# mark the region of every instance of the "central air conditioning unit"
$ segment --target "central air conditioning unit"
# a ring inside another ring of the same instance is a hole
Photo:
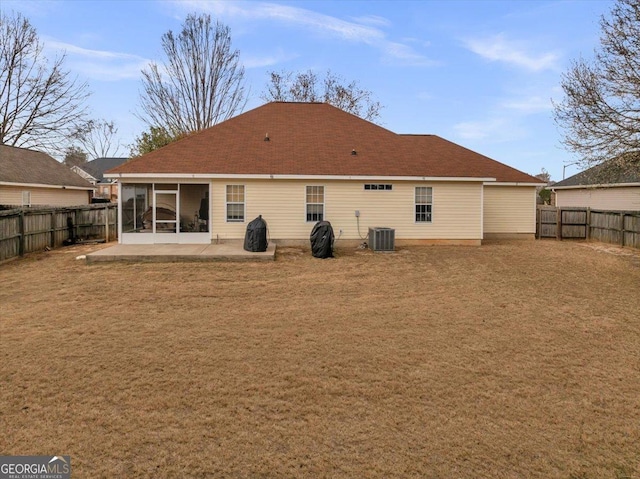
[[[375,252],[393,252],[395,249],[395,230],[391,228],[381,227],[375,227],[373,228],[369,228],[369,248]]]

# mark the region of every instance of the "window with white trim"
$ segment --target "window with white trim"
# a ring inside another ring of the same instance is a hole
[[[227,222],[244,222],[245,216],[245,189],[244,185],[226,185],[226,198]]]
[[[22,192],[22,206],[31,206],[31,195],[30,191],[25,191],[27,190],[23,191]]]
[[[322,221],[324,217],[324,186],[306,186],[306,222],[313,222]]]
[[[432,187],[415,187],[415,222],[432,222]]]

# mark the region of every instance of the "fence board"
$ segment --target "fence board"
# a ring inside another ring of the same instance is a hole
[[[637,248],[640,248],[640,211],[614,211],[592,210],[585,208],[551,208],[547,206],[538,208],[538,223],[537,232],[538,238],[555,237],[559,239],[589,239],[606,243],[615,244]]]
[[[117,205],[113,204],[87,205],[75,207],[45,208],[18,208],[10,210],[0,211],[0,262],[23,254],[61,246],[71,237],[67,222],[68,218],[72,220],[74,226],[72,234],[81,239],[104,239],[111,241],[117,239]]]
[[[558,210],[554,207],[546,207],[542,206],[537,209],[536,233],[538,237],[548,238],[551,237],[556,238],[558,229],[557,227],[558,215]]]
[[[586,224],[586,220],[587,214],[586,210],[561,210],[562,218],[562,223],[570,225],[582,225]]]
[[[586,239],[587,224],[580,225],[574,224],[562,224],[562,238],[571,239]]]

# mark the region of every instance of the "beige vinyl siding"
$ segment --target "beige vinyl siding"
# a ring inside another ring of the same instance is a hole
[[[369,227],[395,227],[397,239],[467,239],[478,240],[482,238],[481,204],[482,184],[478,182],[406,182],[394,181],[392,190],[364,190],[365,181],[250,180],[239,181],[212,180],[212,239],[244,238],[247,223],[261,214],[268,224],[270,238],[275,239],[308,239],[314,223],[306,221],[306,186],[324,186],[324,218],[331,222],[337,237],[343,229],[342,239],[362,239],[367,235]],[[245,223],[226,223],[225,194],[227,184],[245,184]],[[429,186],[433,188],[433,221],[429,223],[415,223],[415,186]],[[355,214],[356,209],[360,212],[359,227]]]
[[[578,189],[560,190],[556,190],[556,205],[560,207],[588,207],[593,209],[612,210],[624,210],[635,211],[640,210],[640,186],[638,187],[621,187]]]
[[[86,190],[35,187],[27,186],[23,187],[19,186],[10,186],[0,185],[0,204],[5,205],[22,205],[22,191],[30,191],[31,195],[31,206],[71,206],[89,204],[90,200],[90,193]]]
[[[483,199],[484,235],[499,234],[535,234],[536,208],[536,191],[534,186],[515,186],[485,185]]]

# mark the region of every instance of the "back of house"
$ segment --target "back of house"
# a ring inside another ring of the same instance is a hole
[[[480,244],[483,239],[494,237],[534,238],[535,231],[536,187],[542,183],[534,177],[434,135],[400,135],[324,103],[296,103],[274,102],[262,106],[128,162],[106,173],[105,177],[117,179],[119,185],[120,241],[124,243],[198,243],[243,238],[248,222],[260,215],[268,222],[270,239],[281,243],[307,241],[316,221],[329,220],[340,240],[356,243],[364,241],[370,227],[394,228],[397,243],[435,243]]]

